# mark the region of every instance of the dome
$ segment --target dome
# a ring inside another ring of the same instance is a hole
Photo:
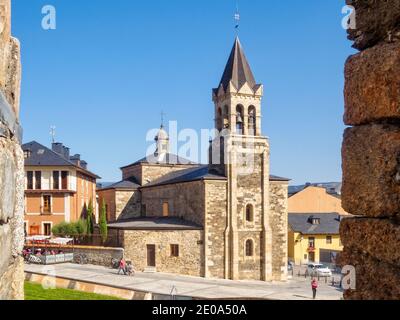
[[[156,141],[163,140],[167,140],[169,139],[168,134],[164,129],[163,126],[161,126],[156,136],[155,135],[155,139]]]

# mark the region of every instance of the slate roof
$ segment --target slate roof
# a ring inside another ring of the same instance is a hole
[[[174,154],[170,153],[166,153],[164,156],[160,157],[153,154],[143,158],[129,165],[120,168],[122,169],[126,168],[140,164],[158,164],[185,165],[196,165],[196,163],[192,162],[189,160]]]
[[[222,85],[226,91],[229,85],[231,81],[238,91],[246,82],[247,82],[253,90],[256,86],[256,82],[252,71],[242,48],[239,38],[237,37],[231,52],[226,66],[222,77],[220,83],[218,87]]]
[[[345,219],[345,217],[341,216],[337,213],[289,213],[289,217],[288,222],[291,229],[296,232],[306,235],[316,235],[335,234],[339,234],[340,219]],[[313,225],[310,220],[311,217],[320,219],[320,224],[316,225]]]
[[[335,196],[339,198],[341,197],[341,191],[342,183],[340,182],[325,182],[321,183],[308,183],[304,185],[292,186],[289,187],[289,196],[292,196],[304,190],[309,187],[316,187],[325,188],[328,194]]]
[[[103,187],[101,187],[97,190],[107,190],[111,189],[126,190],[135,190],[139,188],[140,186],[135,179],[131,178],[129,179],[120,181],[116,183],[108,184]]]
[[[96,178],[100,178],[95,174],[83,168],[78,166],[52,150],[35,141],[33,141],[22,145],[22,150],[26,151],[29,150],[31,155],[27,158],[25,158],[25,166],[72,166],[82,171],[91,176]]]
[[[148,217],[144,218],[139,218],[127,220],[123,220],[113,223],[108,224],[108,228],[112,229],[131,230],[201,230],[203,229],[200,225],[181,219],[174,217]]]
[[[214,173],[210,173],[208,169],[208,165],[199,165],[195,167],[170,173],[162,177],[147,184],[142,187],[148,187],[166,185],[171,184],[188,182],[202,180],[224,180],[228,179],[224,176],[219,175]]]

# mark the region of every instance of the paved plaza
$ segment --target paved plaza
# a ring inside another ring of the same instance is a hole
[[[257,299],[280,300],[311,300],[311,292],[310,279],[295,276],[286,283],[281,283],[277,282],[269,283],[258,281],[239,281],[208,279],[160,273],[138,273],[133,277],[121,275],[117,275],[117,270],[107,268],[99,266],[70,264],[63,264],[51,266],[32,265],[25,265],[25,271],[27,272],[45,275],[48,274],[72,280],[91,283],[136,291],[149,292],[162,295],[170,295],[172,290],[178,296],[183,296],[204,299]],[[321,279],[317,299],[320,300],[339,300],[343,297],[340,289],[324,283]]]

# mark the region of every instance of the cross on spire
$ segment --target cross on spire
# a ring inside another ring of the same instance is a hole
[[[161,127],[164,127],[164,118],[166,115],[167,114],[163,112],[165,111],[161,111]]]
[[[239,0],[237,0],[236,5],[236,11],[234,16],[235,22],[235,28],[237,32],[238,32],[240,25],[240,17],[239,4]]]

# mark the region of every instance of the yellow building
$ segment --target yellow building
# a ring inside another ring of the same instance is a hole
[[[289,224],[288,237],[288,259],[298,265],[302,264],[306,264],[310,262],[325,263],[330,263],[334,264],[337,254],[343,250],[339,235],[339,227],[342,216],[336,213],[289,213],[288,226]]]

